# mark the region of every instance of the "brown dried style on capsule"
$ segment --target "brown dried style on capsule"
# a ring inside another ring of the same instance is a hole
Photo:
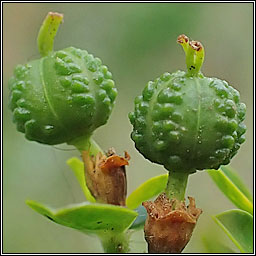
[[[186,43],[190,40],[189,39],[186,35],[183,34],[179,36],[178,35],[177,42],[178,43],[183,44],[181,43]]]
[[[199,51],[203,48],[202,44],[198,41],[190,41],[189,44],[194,50]]]

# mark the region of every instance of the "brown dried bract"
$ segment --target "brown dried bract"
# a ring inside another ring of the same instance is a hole
[[[115,152],[112,148],[108,151],[107,156],[99,153],[94,157],[90,156],[88,151],[82,151],[82,157],[84,162],[85,168],[85,177],[87,186],[92,194],[95,198],[97,202],[109,204],[125,206],[125,202],[127,193],[127,182],[126,178],[125,165],[129,165],[126,153],[125,157],[117,156]]]
[[[202,212],[202,210],[197,208],[196,207],[194,198],[188,197],[190,202],[188,207],[186,207],[185,202],[181,202],[177,200],[169,200],[163,192],[154,202],[144,202],[143,205],[146,209],[148,213],[148,216],[146,221],[144,230],[145,234],[145,238],[148,244],[148,252],[151,253],[181,253],[181,252],[189,241],[191,237],[194,228],[196,224],[197,220]]]

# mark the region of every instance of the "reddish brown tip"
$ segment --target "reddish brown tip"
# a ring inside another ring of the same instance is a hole
[[[198,41],[190,41],[189,44],[194,50],[199,51],[203,49],[203,48],[202,44]]]
[[[180,43],[181,44],[189,42],[189,39],[186,35],[182,34],[180,35],[179,35],[177,39],[177,43]]]
[[[48,14],[51,16],[63,18],[63,14],[56,12],[49,12]]]
[[[102,161],[99,165],[100,168],[104,171],[112,171],[112,170],[122,166],[129,165],[128,160],[126,158],[118,156],[119,155],[112,155],[106,158],[107,159],[102,159]]]
[[[48,12],[48,17],[49,15],[52,19],[56,19],[56,18],[60,20],[61,22],[62,23],[63,23],[63,19],[64,15],[60,13],[56,12]]]

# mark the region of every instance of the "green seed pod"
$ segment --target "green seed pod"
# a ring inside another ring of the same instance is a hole
[[[220,165],[226,165],[236,153],[245,139],[244,134],[247,128],[243,122],[245,116],[246,108],[245,104],[240,102],[240,96],[238,91],[236,90],[225,81],[215,78],[209,78],[202,75],[200,69],[204,59],[204,49],[200,42],[193,41],[189,41],[185,35],[178,36],[178,41],[183,47],[186,54],[186,59],[188,70],[187,72],[179,71],[171,74],[167,72],[155,80],[149,82],[143,91],[142,95],[135,98],[135,110],[128,115],[133,126],[133,131],[131,135],[136,147],[143,156],[153,162],[161,164],[168,170],[179,172],[193,173],[197,170],[210,169],[218,169]]]
[[[71,47],[61,50],[53,52],[53,40],[63,16],[57,13],[49,13],[44,22],[40,30],[38,38],[38,45],[42,58],[40,59],[31,61],[25,65],[19,65],[15,68],[13,77],[9,79],[10,97],[10,107],[13,113],[13,121],[16,123],[18,131],[25,133],[26,139],[52,145],[71,141],[80,137],[90,137],[94,130],[107,122],[113,107],[117,93],[112,76],[107,67],[103,65],[100,59],[93,56],[86,51]]]

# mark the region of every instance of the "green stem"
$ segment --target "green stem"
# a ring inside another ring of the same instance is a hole
[[[189,174],[185,172],[173,172],[169,171],[169,173],[167,185],[165,191],[166,195],[171,199],[176,199],[180,201],[183,201],[185,197],[185,193],[187,184],[188,176]]]
[[[54,12],[49,12],[44,20],[42,25],[39,31],[37,41],[39,53],[40,53],[42,57],[49,55],[53,50],[54,40],[60,24],[62,23],[63,19],[63,14],[61,14]]]
[[[104,154],[103,150],[100,147],[91,137],[92,136],[83,136],[85,137],[80,137],[68,143],[70,145],[72,145],[76,147],[80,152],[85,150],[90,151],[90,155],[94,155],[95,157],[100,151],[103,155]]]
[[[108,232],[103,235],[99,236],[101,240],[103,248],[105,253],[128,253],[129,251],[129,239],[130,235],[128,232],[118,233],[112,232]]]
[[[189,41],[189,39],[188,37],[184,35],[180,35],[177,40],[177,41],[183,48],[186,55],[187,75],[190,76],[197,76],[201,75],[200,70],[204,60],[204,48],[202,44],[200,42],[196,41]]]

